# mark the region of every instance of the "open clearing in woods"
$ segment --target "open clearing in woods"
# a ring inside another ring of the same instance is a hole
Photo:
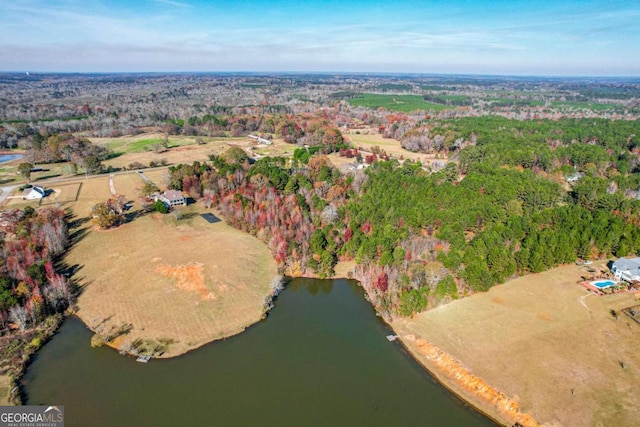
[[[429,163],[436,160],[436,155],[422,153],[412,152],[403,148],[398,140],[389,138],[384,138],[376,129],[370,128],[362,128],[364,129],[350,130],[344,133],[345,138],[356,148],[362,147],[365,151],[370,151],[376,146],[385,151],[390,155],[396,158],[404,157],[405,159],[418,160],[425,164]],[[447,161],[446,156],[440,155],[442,161]]]
[[[75,277],[83,288],[78,300],[78,315],[92,330],[100,326],[103,330],[131,323],[133,329],[114,343],[114,347],[124,347],[138,338],[155,342],[173,342],[162,356],[167,357],[178,355],[214,340],[235,334],[262,318],[263,302],[276,271],[275,265],[266,246],[256,238],[229,226],[224,221],[211,225],[198,215],[203,209],[194,205],[184,208],[185,218],[177,221],[172,215],[151,214],[140,217],[116,229],[105,231],[95,230],[89,221],[80,226],[87,232],[68,253],[64,261],[80,267]],[[78,201],[65,203],[62,207],[71,207],[78,218],[88,218],[91,204],[104,201],[110,196],[109,175],[82,181]],[[136,172],[114,175],[113,181],[116,191],[133,202],[133,212],[141,207],[136,192],[143,182]],[[146,176],[163,188],[162,177],[166,170],[145,171]]]
[[[451,355],[470,371],[520,403],[521,409],[547,425],[580,426],[636,426],[640,417],[640,395],[637,391],[640,381],[640,326],[621,313],[615,319],[610,312],[638,304],[636,297],[631,292],[601,297],[593,295],[577,284],[581,276],[587,274],[585,267],[564,266],[542,273],[528,275],[493,288],[489,292],[471,296],[409,318],[395,320],[392,325],[399,335],[412,334],[426,339]],[[605,262],[597,262],[593,267],[606,268]]]
[[[148,166],[151,161],[158,162],[164,160],[170,165],[189,164],[195,161],[203,162],[208,160],[209,155],[214,154],[219,155],[232,146],[238,146],[244,149],[251,155],[291,156],[297,146],[285,143],[280,139],[274,139],[272,145],[256,145],[254,141],[247,137],[210,138],[203,137],[204,144],[196,144],[195,137],[177,136],[169,136],[168,150],[161,152],[154,152],[153,146],[160,143],[163,135],[158,133],[150,133],[141,135],[116,138],[89,138],[93,143],[107,147],[118,155],[103,162],[106,167],[110,166],[117,169],[125,168],[136,162]]]

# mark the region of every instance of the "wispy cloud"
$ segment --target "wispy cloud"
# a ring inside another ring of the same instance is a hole
[[[591,66],[593,70],[627,69],[627,73],[640,74],[640,63],[633,59],[640,57],[640,28],[636,24],[640,11],[634,2],[592,0],[592,7],[580,8],[578,0],[567,0],[556,6],[537,7],[516,5],[508,8],[497,2],[475,9],[460,0],[450,0],[446,5],[414,6],[415,10],[392,8],[381,2],[376,13],[367,13],[375,8],[355,8],[338,13],[332,8],[306,3],[294,7],[280,1],[277,6],[252,0],[228,4],[187,0],[151,0],[140,2],[85,0],[24,0],[13,2],[0,0],[0,68],[6,69],[127,70],[308,69],[390,70],[439,71],[461,71],[463,66],[470,70],[499,71],[500,67],[521,71],[533,66],[562,68]]]
[[[152,2],[170,5],[172,6],[184,8],[189,8],[193,7],[193,5],[186,3],[170,0],[151,0]]]

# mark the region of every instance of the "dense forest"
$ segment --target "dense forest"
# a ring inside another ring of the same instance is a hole
[[[637,174],[629,169],[635,165],[627,163],[622,173],[613,166],[620,156],[605,150],[606,137],[599,146],[594,133],[587,137],[591,144],[573,141],[565,147],[549,148],[544,141],[537,144],[541,150],[548,150],[550,160],[560,172],[565,168],[584,172],[585,176],[568,190],[562,177],[532,163],[526,167],[488,156],[474,157],[468,154],[481,145],[469,146],[460,152],[461,164],[450,163],[440,172],[428,174],[418,162],[378,161],[365,171],[342,177],[324,156],[312,156],[304,168],[295,158],[307,158],[300,149],[292,161],[282,158],[264,158],[251,165],[243,157],[211,158],[211,163],[170,167],[172,188],[184,190],[195,197],[204,197],[209,206],[216,205],[232,225],[255,234],[268,244],[282,269],[290,275],[307,274],[329,275],[338,258],[355,259],[358,263],[356,274],[380,309],[410,314],[449,298],[487,289],[517,274],[542,271],[559,264],[611,255],[622,256],[640,251],[639,213],[640,203],[637,196]],[[589,154],[602,149],[600,160],[592,168]],[[630,153],[630,133],[618,148]],[[624,133],[627,123],[621,121],[614,131]],[[512,138],[489,144],[515,144]],[[603,170],[616,179],[600,175]]]
[[[86,75],[44,74],[0,74],[0,148],[22,147],[38,134],[45,136],[67,133],[98,137],[114,137],[140,134],[148,127],[163,127],[168,134],[202,136],[244,135],[248,132],[278,133],[278,121],[289,120],[280,129],[297,138],[299,119],[306,114],[321,114],[335,126],[355,128],[364,125],[375,127],[382,126],[386,135],[400,140],[427,116],[437,118],[470,117],[496,115],[523,120],[542,118],[580,118],[635,119],[640,111],[640,84],[635,79],[579,79],[519,78],[411,75],[323,75],[283,74],[234,76],[226,74],[90,74]],[[368,107],[355,102],[363,97],[381,97],[382,103]],[[421,135],[419,127],[407,136],[407,149],[421,143],[411,139]],[[402,101],[409,96],[420,101],[416,103]],[[321,138],[317,133],[311,140]]]
[[[25,330],[37,324],[49,315],[64,311],[71,304],[73,297],[72,287],[66,277],[58,271],[59,256],[63,253],[69,242],[68,229],[64,211],[54,208],[45,208],[35,211],[29,207],[22,210],[14,210],[2,212],[0,227],[2,234],[1,248],[3,261],[0,267],[0,328],[5,329],[11,324],[21,330]]]
[[[338,260],[357,260],[356,275],[381,313],[411,314],[450,299],[486,289],[515,275],[540,271],[558,264],[583,259],[632,254],[639,252],[640,148],[637,143],[638,81],[619,79],[607,80],[445,77],[441,76],[159,75],[25,76],[8,75],[0,79],[0,146],[26,149],[27,162],[68,162],[95,174],[102,171],[101,162],[114,155],[86,137],[132,135],[148,131],[190,136],[203,143],[203,138],[245,136],[275,138],[298,147],[292,157],[252,158],[237,147],[205,161],[169,167],[169,186],[220,210],[230,224],[255,235],[267,243],[282,272],[294,276],[302,274],[329,276]],[[365,129],[399,141],[406,150],[438,156],[441,167],[393,158],[377,146],[367,152],[349,144],[342,132]],[[339,172],[327,155],[334,152],[368,168]],[[119,205],[104,204],[109,226]],[[374,100],[381,105],[363,105]]]
[[[637,123],[582,120],[530,123],[490,117],[429,122],[433,132],[451,132],[446,138],[464,140],[464,148],[454,151],[460,162],[450,163],[437,173],[429,173],[417,162],[378,159],[366,170],[342,176],[324,156],[310,156],[308,149],[299,149],[292,159],[264,158],[251,165],[242,155],[214,156],[209,163],[170,167],[171,187],[205,199],[208,206],[218,206],[230,224],[256,235],[268,244],[282,271],[292,275],[305,274],[329,275],[338,259],[356,259],[356,274],[380,311],[410,314],[447,299],[485,290],[515,275],[541,271],[560,264],[612,255],[622,256],[640,252],[638,157],[635,141]]]
[[[20,404],[19,392],[16,382],[32,354],[40,348],[53,334],[62,320],[62,313],[72,305],[76,294],[74,286],[63,272],[62,257],[70,242],[66,213],[58,208],[42,208],[36,211],[28,207],[22,210],[7,210],[0,213],[0,373],[9,377],[10,382],[3,398],[7,398],[14,404]]]

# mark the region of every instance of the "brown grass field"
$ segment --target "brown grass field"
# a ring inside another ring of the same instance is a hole
[[[366,129],[351,130],[344,133],[345,138],[352,143],[355,148],[361,147],[369,152],[375,145],[384,150],[390,155],[396,158],[404,157],[405,159],[418,160],[425,164],[429,163],[436,159],[434,154],[415,153],[405,149],[401,146],[400,142],[394,139],[383,138],[375,129],[365,128]],[[447,161],[444,157],[442,160]],[[359,134],[355,132],[360,132]]]
[[[110,231],[90,231],[67,255],[66,262],[81,265],[78,278],[83,288],[78,301],[78,316],[91,328],[105,320],[107,325],[132,324],[134,329],[122,339],[130,341],[139,338],[150,340],[171,340],[175,342],[163,356],[168,357],[178,355],[214,340],[235,334],[261,319],[263,312],[263,301],[269,289],[269,283],[276,273],[275,265],[266,247],[255,238],[223,223],[210,224],[198,216],[177,222],[170,217],[152,214]]]
[[[414,335],[426,339],[451,355],[471,372],[518,402],[522,410],[533,415],[536,420],[550,426],[635,426],[640,418],[640,394],[636,389],[640,383],[640,326],[620,312],[617,321],[609,312],[638,304],[634,294],[628,293],[599,297],[591,294],[577,284],[586,267],[564,266],[543,273],[528,275],[493,288],[487,293],[474,295],[409,318],[393,320],[392,327],[402,336]],[[463,396],[490,414],[493,410],[462,391]],[[403,340],[415,357],[429,367],[429,361],[423,360],[408,340]],[[444,383],[460,392],[447,378],[440,376]],[[593,265],[601,267],[604,261]]]
[[[135,162],[141,163],[146,166],[152,161],[166,160],[168,164],[191,163],[195,161],[207,161],[209,155],[214,154],[218,155],[233,146],[239,146],[252,155],[273,156],[291,156],[296,146],[284,143],[281,139],[274,139],[272,145],[255,145],[253,141],[246,137],[212,138],[203,138],[206,144],[198,145],[195,141],[195,137],[179,136],[170,136],[169,141],[169,150],[157,154],[149,147],[153,145],[147,145],[148,149],[140,148],[140,141],[159,141],[162,135],[157,133],[149,133],[140,135],[115,138],[89,138],[96,144],[108,147],[114,151],[123,154],[103,162],[105,166],[111,166],[115,168],[123,168]]]
[[[89,221],[80,227],[85,233],[66,255],[65,262],[80,267],[75,276],[82,290],[78,300],[78,316],[92,329],[131,324],[133,329],[113,343],[116,348],[138,340],[173,342],[162,357],[178,355],[212,341],[238,333],[262,318],[264,297],[269,293],[271,280],[276,274],[275,264],[266,246],[256,238],[227,225],[224,221],[210,225],[198,215],[204,209],[194,205],[183,208],[186,216],[178,221],[172,215],[148,214],[112,230],[104,231],[95,229]],[[46,203],[72,209],[76,217],[89,219],[91,205],[111,197],[108,174],[69,182],[52,183],[46,187],[57,190]],[[144,182],[136,172],[115,175],[113,179],[115,190],[133,202],[132,213],[140,209],[138,190]],[[145,171],[146,176],[164,189],[165,168]],[[8,207],[24,207],[25,201],[14,199],[9,201]]]
[[[9,401],[10,393],[10,389],[12,382],[10,376],[6,375],[0,375],[0,406],[10,406],[11,404]]]

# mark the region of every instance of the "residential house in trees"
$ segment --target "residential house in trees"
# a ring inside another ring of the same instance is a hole
[[[173,190],[168,190],[160,194],[155,197],[155,201],[160,200],[169,208],[176,206],[183,206],[187,205],[187,201],[183,194],[179,191]]]
[[[615,277],[619,280],[621,279],[630,282],[636,281],[640,281],[640,256],[635,258],[621,258],[615,261],[611,267],[611,271],[613,272]]]

